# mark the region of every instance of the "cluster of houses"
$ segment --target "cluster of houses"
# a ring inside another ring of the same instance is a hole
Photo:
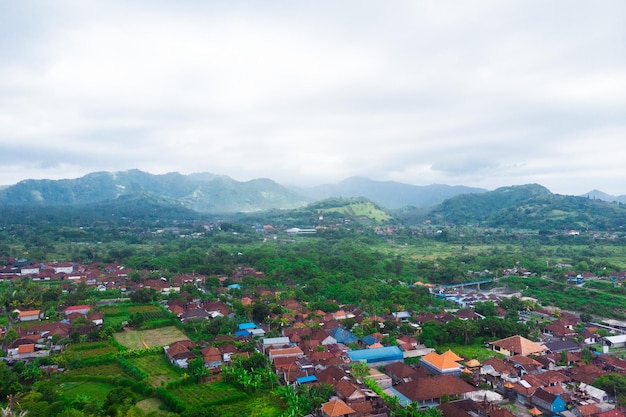
[[[197,343],[183,340],[164,346],[164,353],[174,366],[186,367],[199,356],[211,372],[217,372],[236,355],[248,355],[253,341],[255,350],[267,356],[277,374],[285,384],[332,384],[335,394],[317,411],[323,417],[382,417],[390,413],[384,401],[353,374],[353,363],[367,363],[369,375],[388,396],[396,397],[401,405],[414,404],[420,407],[439,407],[446,417],[512,417],[512,413],[501,405],[513,400],[524,405],[530,415],[573,417],[622,417],[607,394],[591,385],[596,378],[609,373],[626,373],[626,361],[598,351],[589,358],[583,354],[585,346],[601,342],[607,347],[626,346],[626,337],[610,336],[600,340],[596,328],[588,327],[581,332],[578,317],[563,312],[558,318],[549,312],[538,311],[550,320],[542,329],[541,341],[536,342],[517,336],[492,342],[489,347],[498,354],[482,362],[469,358],[464,358],[449,350],[439,353],[420,344],[415,337],[405,336],[392,340],[382,332],[387,322],[406,323],[419,333],[419,325],[429,321],[444,323],[454,320],[481,320],[471,308],[418,314],[401,311],[382,316],[368,314],[355,305],[347,305],[335,312],[311,311],[295,299],[280,301],[284,313],[270,315],[269,322],[278,323],[279,336],[265,337],[271,328],[250,322],[240,324],[236,333]],[[146,280],[136,283],[128,279],[129,271],[119,264],[108,265],[104,269],[73,264],[23,265],[17,273],[16,266],[0,270],[0,279],[28,276],[35,280],[58,280],[132,291],[143,286],[151,287],[163,294],[179,292],[185,283],[201,283],[206,277],[194,275],[181,275],[169,280]],[[7,360],[22,360],[48,354],[56,349],[54,340],[67,338],[75,321],[82,317],[83,331],[92,331],[102,325],[103,317],[89,306],[72,306],[63,311],[64,319],[58,322],[43,322],[18,329],[18,337],[8,348]],[[184,322],[214,319],[221,316],[234,316],[230,306],[222,301],[187,300],[182,297],[171,299],[166,307]],[[359,337],[343,324],[348,320],[357,328],[366,322],[382,331]],[[37,310],[16,310],[16,318],[21,321],[40,321],[43,313]],[[258,289],[255,295],[245,295],[239,300],[243,306],[263,301],[254,297],[277,296],[268,290]],[[246,276],[262,277],[262,273],[250,268],[239,268],[229,277],[236,281]],[[473,301],[499,301],[477,292]],[[498,313],[503,316],[507,313],[500,309]]]
[[[560,415],[564,417],[617,417],[615,405],[606,393],[590,385],[596,378],[607,373],[626,372],[626,361],[598,352],[589,360],[583,360],[583,351],[586,345],[600,342],[595,328],[585,328],[582,332],[573,330],[580,326],[578,317],[564,312],[558,318],[548,311],[536,312],[550,321],[542,328],[542,342],[534,342],[518,335],[489,343],[490,348],[499,354],[481,363],[475,359],[461,357],[451,351],[439,353],[420,344],[415,337],[405,336],[390,342],[381,332],[359,337],[341,324],[348,318],[358,325],[366,319],[381,324],[387,320],[422,324],[428,321],[443,323],[456,319],[467,320],[481,320],[480,316],[470,309],[435,313],[412,314],[407,312],[397,312],[381,317],[369,315],[354,306],[344,306],[336,312],[309,311],[297,300],[285,300],[280,303],[288,313],[272,315],[271,319],[284,319],[279,337],[264,337],[267,329],[253,323],[242,323],[234,336],[223,336],[202,346],[201,354],[207,367],[215,372],[234,355],[247,353],[236,350],[237,342],[256,340],[256,350],[267,356],[280,379],[287,384],[332,384],[335,395],[317,411],[320,416],[372,417],[388,415],[389,410],[382,399],[351,373],[353,363],[367,363],[370,376],[387,395],[396,397],[402,405],[413,403],[420,407],[439,407],[446,417],[513,417],[512,413],[501,405],[513,400],[526,406],[525,410],[531,414]],[[174,302],[169,308],[183,319],[191,311],[202,310],[206,319],[217,312],[223,315],[232,314],[225,303],[217,302],[206,304]],[[188,366],[189,360],[197,357],[190,342],[178,342],[164,348],[166,355],[177,366]],[[404,362],[408,358],[414,358],[411,366]]]
[[[89,305],[79,305],[64,308],[62,312],[63,318],[59,321],[46,321],[39,323],[33,323],[28,326],[14,326],[18,337],[7,346],[6,356],[1,359],[8,363],[13,363],[19,361],[27,361],[35,358],[49,356],[51,352],[59,351],[63,348],[58,342],[68,339],[73,331],[78,335],[86,335],[92,332],[97,332],[101,330],[104,318],[102,314]],[[16,309],[14,313],[18,321],[31,322],[43,319],[43,313],[39,310],[32,310]],[[2,335],[6,335],[6,329],[2,329]]]

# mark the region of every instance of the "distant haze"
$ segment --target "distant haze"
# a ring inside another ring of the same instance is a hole
[[[491,0],[436,2],[423,0],[386,2],[362,0],[301,2],[103,1],[0,1],[0,184],[9,185],[24,179],[76,178],[95,171],[121,171],[135,168],[155,174],[211,172],[243,181],[267,177],[281,184],[307,186],[335,183],[356,176],[415,185],[445,184],[492,189],[510,185],[540,183],[554,193],[578,195],[597,189],[612,195],[626,195],[626,53],[626,1],[585,1]]]

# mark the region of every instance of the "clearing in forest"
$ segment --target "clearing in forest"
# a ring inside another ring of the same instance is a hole
[[[122,345],[132,350],[137,350],[157,346],[165,346],[179,340],[187,340],[188,338],[184,333],[174,326],[169,326],[156,329],[144,330],[127,330],[114,334],[115,340]]]

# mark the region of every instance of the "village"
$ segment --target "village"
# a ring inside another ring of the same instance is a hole
[[[420,342],[420,332],[423,325],[432,322],[443,325],[452,321],[479,321],[485,318],[470,308],[477,302],[491,302],[497,305],[502,296],[474,291],[464,292],[462,305],[439,312],[398,311],[379,315],[363,311],[356,305],[340,305],[339,311],[310,310],[306,304],[293,299],[283,299],[274,291],[262,288],[250,293],[241,292],[241,284],[246,276],[262,281],[264,273],[242,266],[228,276],[218,276],[221,286],[215,289],[219,297],[212,301],[184,296],[186,285],[203,288],[207,277],[193,274],[175,275],[170,278],[130,279],[133,273],[117,262],[100,268],[70,262],[4,267],[0,274],[4,281],[27,279],[34,283],[54,282],[64,291],[72,291],[77,284],[103,291],[119,291],[122,299],[142,288],[150,288],[160,295],[161,308],[166,309],[182,324],[228,317],[237,321],[237,331],[194,342],[189,339],[176,340],[162,346],[162,353],[173,366],[185,369],[200,356],[210,374],[217,375],[237,357],[249,357],[251,351],[265,355],[283,385],[331,384],[335,393],[314,412],[321,416],[378,417],[390,415],[389,402],[424,410],[436,406],[446,417],[505,417],[510,416],[619,417],[624,411],[616,407],[616,397],[592,385],[600,376],[626,373],[626,361],[610,354],[626,344],[626,336],[595,326],[582,322],[576,314],[539,308],[531,313],[544,321],[537,341],[518,335],[491,341],[484,347],[493,353],[482,358],[464,357],[450,349],[439,351]],[[80,343],[96,336],[106,337],[106,315],[101,312],[102,300],[90,305],[64,306],[53,321],[41,310],[16,308],[12,311],[17,335],[6,347],[5,363],[32,360],[61,352],[67,339]],[[280,313],[270,312],[266,320],[256,322],[235,312],[234,303],[248,313],[252,305],[275,299],[281,308]],[[411,332],[393,339],[386,331],[391,326],[402,326]],[[497,314],[504,319],[507,311],[497,306]],[[364,328],[380,330],[364,332]]]

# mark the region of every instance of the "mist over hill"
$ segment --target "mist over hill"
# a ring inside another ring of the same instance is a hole
[[[289,209],[305,205],[309,202],[299,194],[268,179],[257,179],[245,182],[236,181],[228,177],[206,173],[187,175],[173,173],[154,175],[138,170],[131,170],[119,172],[97,172],[76,179],[54,180],[25,180],[0,191],[0,205],[14,206],[19,205],[56,206],[81,205],[115,200],[121,197],[140,193],[146,196],[152,196],[177,202],[190,209],[200,212],[243,212],[258,211],[278,208]]]
[[[337,197],[364,197],[388,209],[397,209],[405,206],[426,207],[440,203],[447,198],[461,194],[486,192],[482,189],[460,186],[437,185],[417,186],[388,181],[382,182],[356,177],[338,183],[299,189],[286,187],[266,178],[240,182],[229,177],[208,173],[198,173],[187,175],[176,173],[154,175],[138,170],[130,170],[118,172],[95,172],[76,179],[52,180],[25,180],[0,190],[0,205],[30,205],[45,206],[76,205],[115,200],[123,196],[141,193],[174,200],[195,211],[224,213],[237,212],[252,212],[273,209],[294,209],[315,201]]]
[[[451,197],[464,194],[484,193],[486,189],[472,187],[435,184],[423,186],[412,185],[391,181],[376,181],[360,177],[352,177],[335,184],[322,185],[302,190],[309,198],[316,200],[337,197],[365,197],[389,209],[398,209],[409,206],[420,207],[427,207],[436,205]]]
[[[315,212],[330,212],[356,216],[367,214],[381,222],[397,221],[406,224],[419,224],[426,221],[453,226],[473,225],[513,229],[552,230],[576,229],[587,230],[620,230],[626,222],[626,208],[615,198],[610,202],[611,197],[598,191],[591,192],[583,197],[554,194],[540,184],[533,184],[502,187],[492,191],[472,187],[440,185],[417,186],[388,181],[381,182],[358,177],[349,178],[338,183],[298,189],[287,187],[265,178],[241,182],[228,177],[209,173],[184,175],[177,173],[154,175],[138,170],[118,172],[95,172],[76,179],[56,180],[26,180],[0,190],[0,209],[5,215],[17,220],[21,216],[61,215],[77,210],[87,211],[92,216],[109,216],[155,218],[160,216],[190,218],[197,214],[266,213],[272,210],[272,216],[289,216],[288,211],[301,210],[296,218],[305,218]]]

